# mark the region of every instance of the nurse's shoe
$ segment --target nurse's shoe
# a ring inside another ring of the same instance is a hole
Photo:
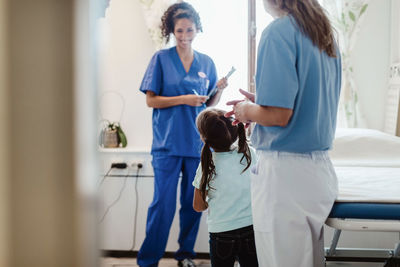
[[[186,259],[178,261],[178,266],[181,267],[196,267],[195,263],[191,260],[193,259],[187,258]]]

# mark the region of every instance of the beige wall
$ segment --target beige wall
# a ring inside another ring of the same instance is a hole
[[[94,243],[83,243],[89,231],[80,230],[82,211],[88,209],[93,211],[93,206],[83,207],[81,202],[87,195],[78,191],[77,166],[93,162],[93,154],[85,158],[85,162],[76,162],[75,118],[86,117],[86,113],[75,115],[76,103],[74,96],[75,60],[74,40],[76,35],[74,29],[80,30],[80,24],[75,25],[74,7],[75,1],[67,0],[0,0],[0,120],[2,124],[0,135],[0,267],[7,267],[65,267],[86,267],[95,266],[95,259],[83,260],[83,255],[87,258],[93,257],[93,253],[89,255],[86,251],[95,251]],[[89,0],[76,0],[86,4],[80,15],[81,23],[89,24]],[[90,225],[94,232],[95,225],[92,220],[86,226]],[[94,180],[94,176],[86,175],[86,180]],[[83,34],[90,35],[88,26]],[[96,173],[92,168],[88,173]],[[90,89],[86,86],[80,90]],[[86,39],[81,43],[89,43]],[[90,60],[87,54],[86,61]]]
[[[74,240],[73,191],[74,179],[72,158],[73,154],[72,95],[73,86],[72,65],[72,0],[62,0],[52,1],[8,0],[9,5],[10,79],[10,114],[12,134],[11,143],[11,221],[13,228],[11,235],[11,266],[75,266],[73,247]]]
[[[0,0],[0,120],[3,125],[2,129],[0,132],[0,266],[9,266],[9,251],[8,247],[9,241],[9,236],[8,234],[10,229],[9,218],[9,208],[10,204],[9,199],[9,166],[8,162],[9,148],[8,144],[9,140],[9,126],[8,99],[8,89],[7,84],[8,80],[7,69],[7,61],[6,57],[7,53],[7,19],[6,0]]]

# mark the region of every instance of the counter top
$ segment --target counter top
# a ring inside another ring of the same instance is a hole
[[[98,148],[98,152],[103,153],[137,153],[150,154],[151,152],[152,151],[148,148],[142,147],[144,148],[136,147],[128,147],[124,148]]]

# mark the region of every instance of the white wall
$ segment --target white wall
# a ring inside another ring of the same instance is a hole
[[[362,27],[359,33],[359,37],[354,49],[354,53],[353,57],[355,81],[359,89],[359,94],[360,108],[364,115],[368,128],[383,130],[386,95],[389,72],[390,40],[390,31],[391,1],[371,0],[368,7]]]
[[[125,101],[125,107],[121,121],[122,128],[127,136],[128,142],[128,147],[140,150],[150,150],[152,138],[151,121],[151,114],[152,110],[146,106],[145,99],[145,95],[138,90],[146,68],[152,56],[155,51],[155,47],[150,39],[144,19],[141,6],[140,1],[124,0],[113,0],[107,10],[105,19],[100,19],[100,29],[104,36],[100,36],[99,75],[99,85],[102,91],[99,93],[100,111],[103,118],[114,121],[119,121],[121,110],[121,99],[116,95],[111,93],[101,94],[105,91],[116,91],[124,97]]]
[[[145,238],[146,226],[147,210],[153,198],[154,180],[152,177],[142,177],[147,175],[152,176],[153,172],[151,164],[151,155],[147,152],[131,152],[125,149],[123,154],[116,149],[103,149],[100,154],[100,165],[103,167],[102,172],[103,176],[107,171],[112,162],[139,162],[143,163],[143,167],[138,173],[136,168],[132,167],[122,170],[113,170],[108,174],[113,175],[121,175],[121,177],[107,177],[99,188],[99,193],[101,197],[101,206],[99,209],[98,219],[101,228],[100,247],[103,250],[118,250],[127,251],[131,250],[138,251]],[[174,252],[179,248],[177,241],[179,230],[180,191],[178,187],[176,201],[177,205],[173,222],[171,226],[170,233],[166,248],[166,251]],[[200,227],[194,249],[197,252],[209,252],[207,223],[205,213],[201,218]],[[132,177],[124,178],[129,173]],[[121,194],[120,200],[116,201],[120,194]],[[134,177],[137,173],[139,178]]]
[[[400,17],[399,19],[400,13],[400,1],[396,0],[391,0],[391,50],[390,63],[400,62]]]

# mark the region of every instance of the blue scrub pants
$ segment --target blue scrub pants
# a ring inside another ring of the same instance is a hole
[[[137,256],[137,262],[140,267],[158,266],[158,262],[164,254],[168,239],[170,228],[175,214],[176,206],[177,187],[179,179],[180,173],[182,173],[180,199],[181,207],[179,212],[180,220],[180,231],[178,240],[179,248],[174,255],[175,259],[179,260],[195,257],[194,247],[201,217],[201,213],[194,211],[192,206],[194,189],[192,184],[200,159],[192,157],[161,156],[157,155],[153,155],[152,163],[154,170],[154,193],[153,200],[148,210],[146,230],[146,236]]]

